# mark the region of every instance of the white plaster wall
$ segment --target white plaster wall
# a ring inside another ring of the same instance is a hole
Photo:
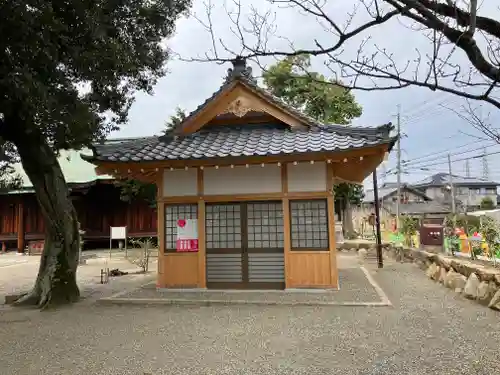
[[[277,193],[281,192],[281,171],[279,166],[275,165],[266,165],[262,167],[259,165],[250,165],[247,169],[245,166],[223,167],[218,169],[212,168],[208,168],[204,169],[204,195],[211,195],[247,194],[270,193]]]
[[[163,197],[182,196],[193,196],[197,195],[197,171],[194,167],[187,170],[183,169],[179,169],[169,170],[165,169],[163,173]]]
[[[313,164],[304,162],[296,165],[290,164],[287,165],[288,171],[287,170],[288,180],[288,192],[307,192],[326,191],[327,183],[326,165],[325,162],[317,162]]]

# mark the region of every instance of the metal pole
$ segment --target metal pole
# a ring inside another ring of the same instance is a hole
[[[111,260],[112,252],[112,230],[110,226],[110,244],[109,253],[109,257]]]
[[[397,170],[396,168],[397,176],[397,191],[396,212],[396,228],[399,233],[400,221],[400,212],[401,190],[401,132],[400,115],[401,107],[402,106],[398,105],[397,114],[397,135],[398,139],[397,140]]]
[[[382,245],[381,235],[380,220],[380,212],[379,203],[378,190],[377,173],[376,168],[373,172],[373,188],[374,194],[375,214],[376,236],[377,259],[378,263],[378,268],[383,268]]]
[[[452,212],[452,214],[455,214],[456,212],[455,195],[455,191],[453,183],[452,168],[451,161],[451,157],[449,153],[448,155],[448,160],[449,176],[449,180],[451,196]]]

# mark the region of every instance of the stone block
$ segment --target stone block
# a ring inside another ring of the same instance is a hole
[[[496,293],[498,289],[499,290],[494,281],[486,282],[482,281],[479,285],[477,291],[477,300],[480,304],[485,305],[487,306],[490,302],[495,294]]]
[[[435,281],[439,279],[440,269],[441,268],[434,263],[430,263],[432,264],[427,268],[426,274],[430,279],[435,280]]]
[[[447,269],[446,271],[445,267],[440,267],[439,280],[438,278],[439,283],[443,283],[443,285],[447,274]]]
[[[500,290],[496,290],[498,291],[496,292],[488,305],[488,307],[495,310],[500,311]]]
[[[469,299],[473,300],[477,299],[478,295],[478,288],[480,284],[480,281],[478,277],[475,273],[472,273],[467,280],[464,290],[464,296]]]
[[[444,281],[444,285],[449,288],[453,290],[458,289],[456,288],[463,289],[467,281],[467,279],[465,276],[453,271],[454,270],[450,270],[447,274]]]

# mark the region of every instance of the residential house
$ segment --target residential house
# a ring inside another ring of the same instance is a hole
[[[421,191],[407,184],[403,183],[400,188],[401,195],[399,211],[401,215],[410,215],[422,219],[434,218],[435,219],[443,218],[450,210],[449,205],[432,199]],[[379,187],[378,192],[380,206],[381,230],[392,230],[395,225],[397,197],[397,184],[392,182],[383,184]],[[373,190],[368,190],[365,194],[362,204],[353,210],[353,223],[355,230],[359,233],[371,232],[369,218],[375,211],[374,207],[375,199]]]
[[[497,188],[500,183],[475,177],[464,177],[456,175],[452,175],[450,180],[450,175],[446,173],[438,173],[411,185],[432,199],[451,204],[451,193],[450,182],[452,182],[454,189],[455,202],[459,210],[464,211],[470,211],[479,209],[482,200],[487,197],[491,199],[497,205]]]

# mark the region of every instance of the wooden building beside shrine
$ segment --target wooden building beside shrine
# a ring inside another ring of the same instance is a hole
[[[339,288],[336,252],[333,184],[337,181],[360,183],[380,164],[395,142],[395,138],[390,136],[391,125],[367,128],[322,124],[291,107],[258,86],[244,60],[236,59],[221,87],[180,124],[165,135],[126,141],[120,144],[95,144],[93,156],[84,158],[95,164],[97,172],[157,183],[158,190],[158,236],[159,242],[158,287],[177,288]]]
[[[126,226],[130,238],[157,236],[157,217],[156,208],[145,200],[137,199],[127,202],[120,199],[120,188],[115,186],[114,179],[110,176],[96,176],[94,166],[81,159],[80,153],[90,153],[90,150],[70,150],[61,152],[59,162],[65,176],[73,203],[77,212],[81,227],[85,232],[84,239],[86,248],[109,247],[110,226]],[[4,251],[15,249],[19,252],[23,252],[26,246],[33,242],[43,241],[45,234],[44,220],[32,186],[20,165],[14,165],[16,172],[21,176],[23,183],[22,188],[12,191],[5,191],[0,193],[0,244]],[[120,142],[116,140],[108,143]]]

